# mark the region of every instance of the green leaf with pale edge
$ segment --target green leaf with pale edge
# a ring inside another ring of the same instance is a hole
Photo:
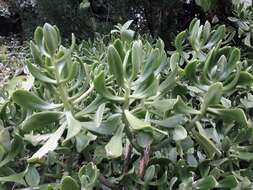
[[[204,177],[194,182],[193,185],[194,189],[199,190],[210,190],[214,188],[215,188],[218,183],[214,177],[212,176],[208,176]]]
[[[165,132],[156,128],[151,126],[150,123],[145,122],[139,119],[132,114],[127,110],[124,111],[124,112],[127,120],[130,126],[133,130],[140,130],[147,129],[154,130],[160,133],[167,135],[167,132]]]
[[[115,101],[124,101],[124,98],[122,97],[116,96],[111,93],[106,87],[105,84],[105,79],[104,72],[102,72],[95,78],[94,83],[94,85],[97,92],[101,95],[107,99]]]
[[[26,133],[28,133],[32,131],[36,131],[41,130],[47,126],[48,125],[59,121],[63,115],[63,113],[62,112],[50,111],[46,111],[42,112],[36,113],[31,116],[22,123],[22,131]]]
[[[80,122],[74,118],[71,112],[65,112],[66,119],[67,125],[67,135],[63,143],[65,143],[69,140],[73,138],[75,136],[81,131],[82,127],[81,122]]]
[[[76,180],[71,177],[72,176],[66,176],[62,178],[61,185],[61,190],[80,190],[79,186]]]
[[[117,158],[121,156],[123,152],[122,140],[123,136],[123,129],[125,129],[121,126],[119,126],[115,134],[114,135],[105,147],[106,153],[109,158]]]
[[[61,106],[58,104],[49,103],[43,100],[32,93],[24,90],[17,90],[13,93],[12,97],[13,101],[17,104],[27,109],[47,110],[55,109]]]
[[[60,127],[53,133],[52,134],[45,144],[34,154],[33,155],[29,160],[28,158],[28,162],[34,162],[38,161],[42,158],[50,151],[54,151],[58,146],[58,142],[60,139],[66,127],[66,125],[63,125]]]

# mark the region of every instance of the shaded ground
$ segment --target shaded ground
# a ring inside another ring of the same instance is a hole
[[[24,61],[26,56],[28,56],[28,51],[26,43],[25,42],[22,46],[20,40],[20,39],[14,36],[10,37],[1,37],[0,35],[0,88],[4,86],[8,80],[14,76],[21,75],[24,69]]]

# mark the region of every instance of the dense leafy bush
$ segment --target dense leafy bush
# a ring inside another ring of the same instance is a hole
[[[251,122],[253,102],[251,87],[253,83],[252,68],[248,59],[248,43],[239,43],[237,48],[233,46],[235,33],[230,31],[225,25],[212,26],[208,21],[201,25],[200,20],[194,19],[187,30],[183,31],[176,36],[174,44],[175,51],[166,53],[162,39],[151,42],[147,38],[140,36],[130,29],[131,21],[115,27],[110,36],[105,36],[76,45],[74,35],[72,35],[72,42],[69,47],[63,47],[58,27],[47,24],[37,28],[30,46],[32,57],[25,62],[30,73],[30,80],[19,80],[20,85],[5,89],[1,94],[0,107],[0,190],[14,189],[25,190],[27,186],[43,190],[116,189],[220,189],[253,189],[252,159],[253,126]],[[250,30],[241,32],[241,18],[237,14],[231,20],[239,24],[237,29],[244,40]]]

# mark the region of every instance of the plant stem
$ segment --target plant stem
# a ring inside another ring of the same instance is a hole
[[[148,164],[150,155],[150,145],[145,148],[143,156],[141,160],[140,159],[139,171],[139,175],[141,179],[143,179],[145,174],[145,169]]]
[[[131,156],[133,147],[132,144],[127,144],[125,148],[124,162],[123,167],[123,175],[126,175],[128,173],[130,161]]]
[[[99,177],[99,181],[104,185],[112,189],[116,190],[120,189],[120,186],[116,184],[112,183],[108,180],[102,175],[100,173]]]
[[[78,103],[86,97],[93,91],[94,87],[94,85],[92,84],[89,89],[85,92],[79,97],[75,100],[74,101],[73,103],[75,104]]]

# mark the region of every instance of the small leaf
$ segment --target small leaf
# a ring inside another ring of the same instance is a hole
[[[42,47],[43,35],[43,28],[41,27],[37,27],[34,33],[34,40],[39,47],[41,48]]]
[[[152,144],[153,138],[151,134],[149,133],[144,132],[140,131],[141,132],[138,132],[136,136],[136,140],[138,144],[139,145],[144,148],[145,148],[149,146]]]
[[[174,128],[178,125],[181,125],[185,123],[186,122],[186,118],[185,115],[181,114],[176,114],[176,115],[169,117],[163,120],[151,120],[151,122],[156,124],[160,126],[162,126],[168,128]]]
[[[222,90],[222,83],[216,82],[218,83],[215,83],[209,87],[207,92],[204,98],[203,105],[202,103],[201,111],[202,113],[205,112],[206,109],[211,105],[215,105],[219,103],[222,96],[223,91]]]
[[[97,182],[99,175],[99,171],[94,163],[90,162],[89,163],[81,167],[78,173],[79,178],[81,182],[81,185],[83,189],[93,189],[93,188],[97,183]]]
[[[219,185],[217,187],[221,188],[225,188],[229,189],[236,188],[239,183],[235,176],[231,175],[227,176],[225,176],[225,178],[220,181],[219,180]]]
[[[0,177],[0,182],[12,182],[24,185],[26,186],[26,184],[24,180],[24,177],[27,171],[27,168],[26,170],[20,173],[14,174],[8,176]]]
[[[109,142],[105,147],[106,153],[109,158],[117,158],[121,156],[123,152],[122,141],[123,133],[123,129],[125,129],[121,126],[119,126],[116,132]]]
[[[193,185],[194,189],[199,190],[210,190],[216,187],[217,183],[218,184],[216,180],[213,176],[207,176],[205,177],[204,177],[200,179],[193,183]]]
[[[253,74],[252,76],[249,72],[243,71],[241,71],[240,74],[237,85],[241,85],[243,86],[247,85],[251,86],[253,83]]]
[[[215,145],[212,141],[202,134],[195,131],[193,133],[195,140],[199,143],[197,144],[201,145],[209,158],[213,158],[215,154],[220,155],[221,155],[221,152],[220,151]]]
[[[79,186],[75,179],[74,179],[70,176],[67,176],[63,177],[63,178],[61,182],[61,190],[80,190]]]
[[[249,162],[253,160],[253,153],[251,152],[245,152],[239,151],[241,152],[233,152],[231,155],[231,157],[239,158],[240,160],[244,160]]]
[[[229,109],[224,109],[212,108],[208,108],[208,112],[209,112],[217,116],[217,117],[222,119],[226,122],[236,121],[243,126],[248,126],[248,124],[246,116],[243,110],[239,108]]]
[[[45,45],[48,52],[51,56],[55,54],[58,47],[59,42],[59,38],[57,30],[52,26],[50,24],[46,23],[45,25],[44,23],[43,30],[43,34],[45,42]]]
[[[185,104],[180,96],[178,96],[176,102],[174,106],[174,110],[179,113],[188,114],[200,114],[200,111],[194,109],[190,107]]]
[[[174,52],[176,53],[173,53],[170,59],[170,67],[172,71],[176,70],[178,67],[180,59],[180,54],[178,52]]]
[[[52,84],[56,84],[57,82],[56,80],[51,78],[47,76],[46,75],[46,74],[41,71],[31,63],[28,60],[27,62],[27,66],[31,74],[37,79],[43,82]]]
[[[131,79],[134,80],[137,76],[138,73],[140,69],[140,67],[142,63],[143,54],[142,51],[142,44],[141,40],[140,40],[133,42],[132,50],[132,54],[131,52],[132,58],[132,72]]]
[[[187,133],[186,129],[182,126],[178,125],[180,126],[176,126],[173,131],[173,140],[175,141],[179,141],[183,140],[187,137]]]
[[[54,109],[59,107],[59,104],[56,104],[48,103],[31,93],[27,91],[23,90],[16,90],[13,94],[12,98],[15,103],[25,108],[29,109],[46,110]]]
[[[224,38],[225,34],[225,27],[226,26],[222,25],[220,26],[219,26],[217,30],[212,34],[209,41],[205,46],[205,48],[208,48],[209,49],[215,46],[218,42]]]
[[[139,82],[145,81],[146,79],[150,77],[159,66],[161,63],[157,61],[159,57],[160,51],[159,53],[159,49],[152,49],[152,50],[145,63],[142,75],[139,78],[136,82],[138,81]]]
[[[185,37],[186,33],[186,31],[183,31],[177,35],[175,39],[175,46],[177,50],[181,51],[183,47],[183,41]]]
[[[127,120],[130,126],[133,130],[139,130],[148,129],[152,130],[152,129],[160,133],[167,135],[167,132],[162,131],[156,128],[151,126],[150,123],[145,122],[139,119],[133,115],[127,110],[124,111],[124,112]]]
[[[117,82],[119,86],[124,87],[124,81],[123,68],[123,64],[120,56],[118,52],[114,47],[113,45],[110,45],[108,49],[108,62],[110,71],[116,79]]]
[[[65,114],[67,122],[67,135],[63,143],[64,144],[75,136],[81,131],[82,127],[81,123],[73,117],[73,116],[71,112],[65,112]]]
[[[121,60],[124,60],[125,56],[125,53],[122,41],[120,39],[116,39],[113,44],[118,53],[119,53]]]
[[[144,178],[145,183],[147,183],[151,181],[154,177],[155,175],[155,166],[153,165],[151,166],[150,166],[146,169],[145,173]]]
[[[34,166],[30,166],[28,169],[28,170],[25,176],[25,179],[28,185],[33,187],[39,185],[40,181],[40,176],[37,170]]]
[[[13,141],[12,139],[11,147],[9,152],[0,163],[0,168],[2,167],[11,161],[13,161],[14,158],[23,150],[23,146],[24,146],[23,140],[19,135],[15,135]]]
[[[140,99],[147,98],[153,96],[155,96],[157,93],[159,85],[159,82],[157,78],[152,75],[144,81],[139,84],[136,88],[136,89],[133,94],[130,98]]]
[[[119,97],[112,94],[105,86],[105,81],[104,72],[102,72],[95,78],[94,83],[95,88],[99,94],[106,98],[110,100],[117,101],[124,101],[124,98],[123,97]]]
[[[33,58],[34,61],[36,65],[42,65],[43,63],[41,53],[39,48],[36,44],[35,45],[33,41],[30,41],[30,48]]]
[[[99,127],[100,126],[103,119],[103,116],[105,108],[105,104],[104,103],[100,105],[97,110],[95,116],[94,120],[96,128],[97,127]]]
[[[194,60],[194,61],[189,62],[186,66],[184,70],[187,78],[192,82],[197,83],[197,79],[196,76],[197,76],[196,72],[197,66],[199,63],[199,61],[198,60]]]

